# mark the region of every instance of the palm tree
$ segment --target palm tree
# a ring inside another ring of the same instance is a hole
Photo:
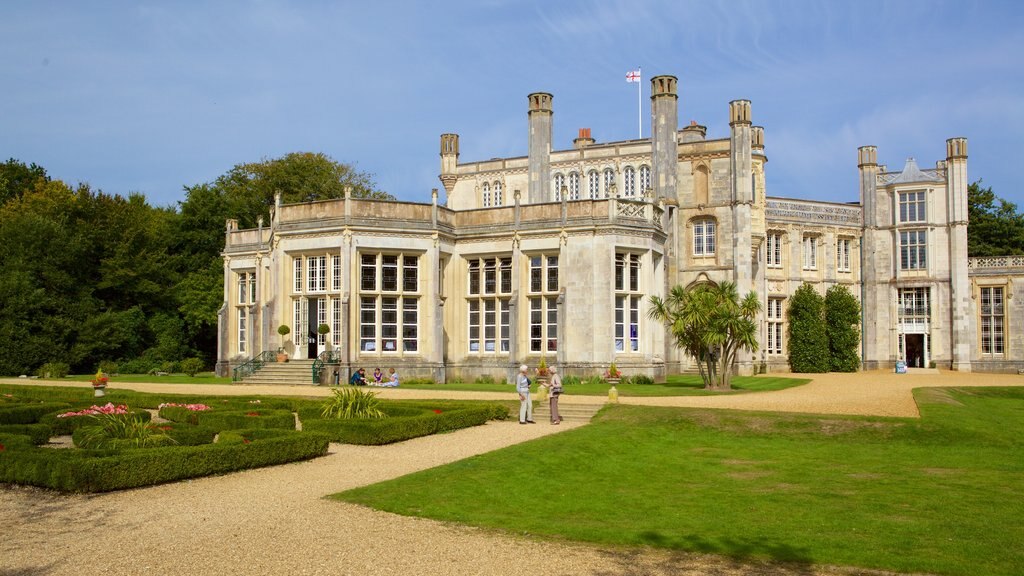
[[[762,308],[756,294],[752,291],[741,300],[734,282],[723,282],[719,284],[702,283],[687,288],[677,285],[670,290],[666,300],[656,296],[650,298],[649,317],[666,324],[676,341],[676,345],[696,359],[705,388],[729,390],[732,366],[741,350],[757,351],[758,345],[755,318]]]

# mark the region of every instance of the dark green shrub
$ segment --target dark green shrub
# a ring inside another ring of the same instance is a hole
[[[114,374],[118,374],[119,367],[116,361],[109,360],[104,360],[99,363],[99,371],[109,375]]]
[[[577,376],[573,375],[569,375],[562,378],[562,382],[563,386],[572,386],[577,385],[581,383],[581,379]]]
[[[71,411],[79,411],[90,406],[79,406],[79,407],[64,409],[49,413],[40,418],[39,422],[47,425],[51,428],[53,436],[57,436],[73,434],[75,430],[82,426],[92,423],[93,416],[89,415],[62,417],[58,415],[64,413]],[[148,411],[142,410],[137,411],[129,411],[128,416],[136,417],[145,422],[151,421],[152,416]]]
[[[191,377],[193,377],[204,368],[203,363],[201,359],[194,357],[181,361],[180,365],[181,371]]]
[[[284,410],[269,410],[258,408],[253,410],[243,411],[221,411],[217,410],[196,412],[197,421],[199,425],[220,430],[261,428],[270,428],[288,430],[295,430],[295,419],[292,412]]]
[[[122,360],[119,364],[120,374],[148,374],[158,368],[158,363],[152,360],[141,358],[129,360]]]
[[[49,440],[51,436],[51,431],[50,427],[44,424],[9,424],[5,425],[0,425],[0,434],[14,434],[27,436],[31,438],[32,444],[37,445],[46,444]]]
[[[650,377],[643,374],[636,374],[631,376],[623,378],[622,382],[623,384],[627,383],[637,385],[654,385],[654,380]]]
[[[65,377],[70,373],[70,368],[68,364],[63,362],[48,362],[44,364],[37,370],[36,375],[41,378],[52,379],[60,379]]]
[[[0,452],[0,469],[2,469],[3,457],[6,453],[17,451],[25,451],[35,448],[35,444],[29,435],[14,433],[0,431],[0,444],[3,448]],[[0,481],[2,481],[2,476],[0,476]]]
[[[790,301],[788,309],[788,348],[790,369],[797,373],[820,373],[829,371],[829,353],[824,314],[824,300],[811,285],[804,283],[794,294]]]
[[[449,410],[437,409],[416,416],[392,417],[381,419],[320,419],[303,422],[303,430],[324,433],[336,442],[365,445],[383,445],[441,432],[479,425],[496,418],[498,413],[507,418],[508,408],[503,406],[479,404],[475,406],[465,406]]]
[[[860,345],[859,325],[860,321],[860,304],[845,285],[835,285],[827,290],[825,298],[825,320],[830,359],[830,370],[840,372],[855,372],[859,369],[860,363],[859,351]]]

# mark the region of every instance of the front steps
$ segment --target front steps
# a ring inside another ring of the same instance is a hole
[[[565,402],[560,400],[559,405],[559,414],[564,422],[570,422],[589,423],[592,418],[603,406],[603,404],[574,404]],[[540,423],[550,423],[550,405],[548,400],[541,401],[537,400],[534,407],[533,414],[534,421]],[[512,418],[518,418],[518,408],[513,410]]]
[[[312,367],[315,360],[292,360],[288,362],[278,362],[266,363],[262,368],[237,383],[247,385],[313,385],[312,378]]]

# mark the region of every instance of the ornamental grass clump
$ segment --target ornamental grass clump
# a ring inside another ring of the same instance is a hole
[[[333,396],[324,403],[321,412],[322,418],[345,419],[382,419],[388,416],[380,409],[380,400],[376,398],[376,393],[355,388],[342,388],[334,391]]]
[[[95,423],[80,427],[73,435],[74,443],[80,448],[138,448],[164,446],[178,443],[163,431],[159,430],[139,417],[116,414],[99,414],[92,417]]]

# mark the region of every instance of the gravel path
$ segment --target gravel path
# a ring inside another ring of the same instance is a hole
[[[377,482],[579,426],[574,424],[521,426],[514,422],[502,422],[382,447],[366,447],[332,444],[328,456],[311,461],[108,494],[68,496],[21,486],[0,489],[0,575],[163,574],[238,575],[263,574],[564,574],[627,575],[641,574],[790,575],[866,574],[870,572],[827,567],[784,567],[648,549],[613,549],[549,541],[386,513],[322,498],[329,493]],[[776,392],[714,397],[626,398],[625,403],[827,413],[911,416],[918,414],[909,390],[923,386],[1022,385],[1024,378],[1000,375],[920,374],[902,376],[876,372],[850,375],[823,375],[807,386]],[[240,394],[321,395],[329,391],[310,387],[197,387],[163,384],[124,384],[125,388],[156,392]],[[386,390],[382,396],[408,398],[438,397],[438,391]],[[448,393],[459,398],[510,398],[488,393]],[[563,403],[596,403],[602,398],[563,396]]]

